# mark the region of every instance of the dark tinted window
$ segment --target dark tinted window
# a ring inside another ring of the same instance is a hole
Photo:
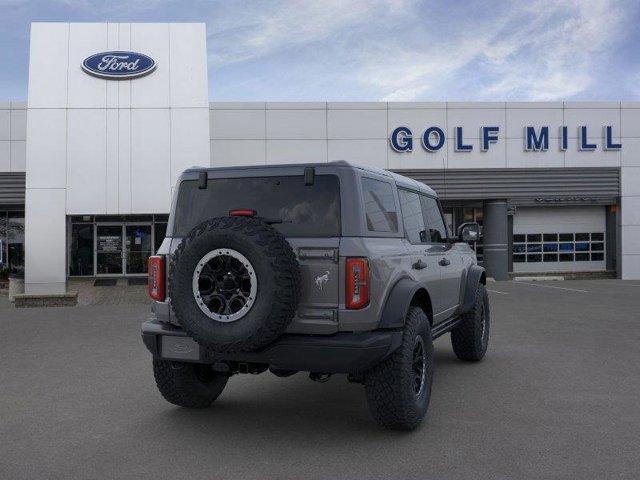
[[[385,232],[394,233],[398,231],[398,222],[396,208],[391,184],[385,182],[367,178],[363,178],[362,183],[366,220],[368,230],[374,232]]]
[[[414,244],[426,242],[425,224],[421,206],[420,196],[416,193],[400,189],[399,194],[402,216],[406,235],[409,241]]]
[[[446,229],[439,206],[436,199],[422,195],[421,196],[422,208],[428,233],[427,237],[428,237],[427,241],[439,243],[446,241],[447,237]]]
[[[70,254],[71,258],[69,272],[70,275],[93,275],[94,271],[94,224],[72,224]]]
[[[166,235],[167,223],[157,222],[154,225],[154,252],[158,251]]]
[[[174,236],[183,236],[195,226],[212,217],[228,216],[231,209],[254,209],[259,217],[284,220],[272,225],[287,237],[340,236],[340,196],[339,179],[333,175],[316,175],[313,186],[305,186],[304,176],[240,178],[220,179],[209,179],[207,189],[198,189],[198,181],[186,181],[181,183],[174,220]]]

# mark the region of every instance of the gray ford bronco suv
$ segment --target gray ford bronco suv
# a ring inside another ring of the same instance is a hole
[[[313,380],[324,381],[333,373],[348,374],[349,381],[363,383],[372,417],[384,426],[397,429],[414,429],[425,416],[429,402],[434,368],[433,340],[450,331],[453,350],[462,361],[480,361],[488,346],[490,317],[485,275],[468,243],[479,238],[478,224],[462,224],[454,238],[447,230],[436,193],[424,184],[383,170],[341,162],[315,164],[189,169],[182,174],[176,187],[166,237],[157,255],[149,259],[149,293],[152,299],[152,318],[142,325],[142,339],[153,356],[154,377],[162,396],[172,404],[194,408],[208,407],[221,393],[232,374],[270,372],[282,378],[305,370]]]

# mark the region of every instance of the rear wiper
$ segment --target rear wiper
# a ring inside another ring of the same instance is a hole
[[[256,217],[259,218],[264,222],[270,225],[273,224],[292,223],[294,222],[292,220],[280,219],[272,218],[268,218]]]

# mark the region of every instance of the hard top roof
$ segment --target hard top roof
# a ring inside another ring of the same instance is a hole
[[[221,172],[244,171],[253,169],[258,170],[263,170],[280,169],[300,167],[324,167],[351,168],[373,173],[390,178],[399,186],[421,191],[432,196],[437,196],[435,191],[425,184],[399,174],[379,168],[355,163],[342,160],[329,162],[317,163],[283,164],[265,165],[241,166],[215,167],[199,167],[195,166],[188,169],[184,172],[195,172],[208,171]]]

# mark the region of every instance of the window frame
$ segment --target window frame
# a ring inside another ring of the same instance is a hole
[[[510,253],[513,263],[545,263],[549,264],[564,263],[583,264],[587,262],[606,262],[607,258],[606,251],[606,232],[599,232],[531,233],[513,233],[514,239]],[[577,235],[587,235],[589,240],[576,240]],[[555,236],[556,240],[545,240],[545,236]],[[515,241],[515,236],[523,236],[525,240]],[[573,240],[559,240],[570,236]],[[541,255],[541,261],[533,260]],[[577,248],[578,244],[587,248]],[[540,247],[540,250],[534,250],[533,247]],[[601,256],[603,257],[599,260],[593,258]],[[589,259],[584,259],[584,255],[588,255]],[[579,254],[581,259],[577,259]]]

